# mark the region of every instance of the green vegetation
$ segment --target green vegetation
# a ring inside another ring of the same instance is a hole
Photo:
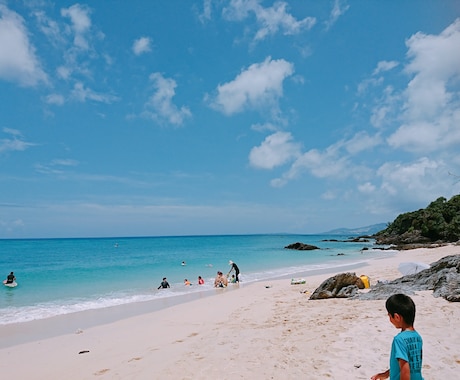
[[[441,197],[431,203],[427,208],[412,212],[405,213],[400,215],[382,231],[376,234],[377,240],[388,242],[396,241],[400,243],[427,242],[455,242],[460,240],[460,195],[455,195],[448,202],[445,197]]]

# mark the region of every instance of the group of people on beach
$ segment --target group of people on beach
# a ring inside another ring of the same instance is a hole
[[[239,272],[240,274],[239,268],[234,262],[230,260],[228,265],[232,266],[226,276],[222,273],[224,272],[218,271],[214,283],[214,287],[218,288],[227,287],[229,282],[232,283],[239,283]],[[229,280],[229,276],[232,271],[234,271],[235,272]]]
[[[214,283],[214,287],[218,288],[227,287],[229,282],[232,283],[239,283],[239,277],[240,271],[238,266],[231,260],[229,260],[230,269],[226,276],[220,271],[218,271]],[[170,285],[165,276],[157,289],[163,289],[170,288]],[[199,275],[197,281],[198,285],[202,285],[205,283],[203,277]],[[187,278],[183,280],[185,286],[191,286],[192,284]],[[234,272],[229,281],[228,277],[233,270]],[[185,260],[181,263],[182,267],[186,265]]]

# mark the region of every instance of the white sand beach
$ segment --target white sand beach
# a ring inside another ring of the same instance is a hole
[[[59,320],[60,335],[13,345],[0,349],[0,372],[4,378],[13,378],[17,380],[64,379],[68,380],[97,379],[345,379],[368,379],[374,374],[388,368],[388,360],[392,337],[398,332],[389,322],[383,301],[364,301],[344,299],[312,300],[302,290],[311,292],[325,280],[336,273],[308,276],[306,285],[291,285],[289,279],[240,285],[236,290],[215,290],[218,294],[160,310],[76,331],[72,322],[70,330],[65,332],[66,320],[75,320],[76,316],[63,316]],[[417,308],[415,327],[424,339],[423,373],[425,380],[454,379],[460,377],[460,332],[458,328],[460,317],[460,304],[433,297],[430,290],[413,295]],[[460,253],[460,246],[449,246],[432,249],[420,249],[399,252],[393,257],[370,261],[368,265],[354,271],[358,275],[367,274],[373,284],[378,280],[391,280],[401,276],[397,269],[400,262],[411,261],[431,263],[445,256]],[[7,327],[12,335],[20,335],[21,325]],[[33,335],[33,324],[28,324],[26,332]]]

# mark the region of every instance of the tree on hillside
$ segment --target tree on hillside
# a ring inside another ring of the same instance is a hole
[[[377,234],[377,240],[387,243],[393,241],[402,241],[406,240],[411,243],[418,242],[433,242],[437,241],[450,242],[454,242],[460,240],[460,195],[455,195],[448,201],[445,197],[440,197],[428,205],[425,209],[401,214],[384,230]]]

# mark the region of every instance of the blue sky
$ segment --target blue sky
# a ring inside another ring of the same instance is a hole
[[[354,1],[170,0],[92,1],[0,0],[0,238],[135,236],[276,233],[317,233],[341,227],[357,227],[392,221],[398,214],[422,208],[440,196],[448,198],[460,192],[460,3],[456,1]]]

